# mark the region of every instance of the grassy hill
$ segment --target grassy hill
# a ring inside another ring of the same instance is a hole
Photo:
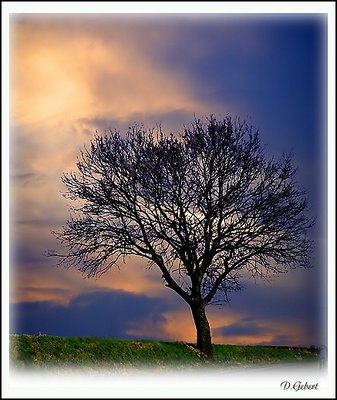
[[[107,367],[111,369],[150,367],[164,369],[168,368],[181,369],[209,366],[220,367],[247,367],[261,364],[317,362],[319,358],[318,352],[311,349],[279,347],[272,347],[221,345],[214,345],[214,358],[212,362],[206,361],[201,353],[196,349],[194,345],[182,342],[164,342],[145,340],[118,340],[110,338],[102,339],[91,337],[58,337],[43,335],[10,335],[10,353],[11,365],[19,368],[74,367]]]

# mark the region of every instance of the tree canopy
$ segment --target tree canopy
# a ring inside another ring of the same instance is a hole
[[[241,288],[241,276],[248,273],[255,277],[264,277],[300,266],[308,267],[312,243],[306,234],[313,222],[306,214],[305,194],[295,180],[296,170],[289,155],[276,159],[267,157],[260,143],[258,130],[237,118],[229,116],[220,121],[211,115],[206,121],[197,119],[179,135],[165,135],[160,128],[149,130],[142,125],[134,124],[124,136],[118,130],[95,136],[89,147],[83,150],[77,164],[77,172],[63,175],[63,181],[67,189],[65,196],[74,202],[72,209],[73,216],[56,236],[68,249],[67,254],[59,255],[61,264],[76,267],[89,277],[103,274],[117,263],[119,259],[129,255],[141,256],[160,269],[165,284],[179,295],[193,308],[227,300],[229,291]]]

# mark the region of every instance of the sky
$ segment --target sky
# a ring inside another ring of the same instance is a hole
[[[232,294],[230,304],[221,307],[209,306],[207,310],[214,343],[318,346],[325,342],[326,308],[326,174],[327,112],[325,103],[327,82],[326,17],[322,14],[209,15],[83,14],[15,14],[10,21],[10,298],[11,333],[42,333],[60,336],[94,336],[195,342],[196,336],[189,307],[174,293],[163,285],[159,271],[148,268],[144,260],[134,257],[97,279],[85,279],[79,271],[57,267],[54,259],[46,258],[46,250],[59,247],[51,231],[60,229],[69,217],[68,203],[62,196],[61,173],[75,170],[78,153],[94,136],[95,132],[104,133],[110,128],[124,130],[136,121],[151,127],[161,123],[164,131],[176,133],[195,118],[213,114],[220,119],[228,113],[239,116],[259,128],[261,142],[266,145],[266,154],[277,156],[291,152],[298,169],[297,180],[307,193],[310,215],[317,219],[310,233],[315,242],[311,270],[297,269],[274,279],[271,283],[245,281],[243,291]]]

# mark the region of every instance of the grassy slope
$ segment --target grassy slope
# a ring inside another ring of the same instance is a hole
[[[56,337],[44,335],[15,335],[10,337],[10,356],[12,365],[20,367],[72,366],[109,367],[109,368],[149,366],[162,368],[171,367],[180,368],[205,366],[205,361],[200,353],[190,344],[179,342],[174,343],[143,340],[131,340],[101,339],[89,337],[70,338],[66,337]],[[318,357],[317,352],[301,349],[246,346],[214,345],[214,359],[212,363],[216,366],[228,367],[239,366],[244,367],[259,364],[317,361]]]

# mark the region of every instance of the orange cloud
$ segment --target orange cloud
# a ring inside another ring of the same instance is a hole
[[[160,272],[156,269],[148,269],[145,262],[138,257],[131,257],[127,258],[126,263],[120,265],[120,269],[116,266],[101,277],[96,279],[87,279],[78,271],[61,267],[56,267],[56,260],[45,259],[42,257],[26,261],[24,265],[17,265],[15,270],[12,274],[11,298],[13,303],[32,301],[53,301],[64,304],[68,304],[72,299],[81,293],[85,292],[103,290],[120,290],[138,294],[144,294],[148,297],[154,297],[168,298],[175,295],[162,284]],[[40,255],[48,245],[41,244]]]
[[[247,334],[236,334],[226,335],[219,333],[219,328],[239,324],[245,316],[238,313],[230,312],[224,309],[216,310],[209,307],[208,312],[209,321],[212,332],[212,340],[214,344],[248,345],[271,344],[275,344],[284,345],[284,342],[278,342],[279,337],[286,336],[286,345],[291,346],[304,345],[311,346],[311,336],[307,334],[301,324],[293,324],[290,332],[289,325],[285,323],[281,324],[274,321],[259,321],[260,333],[252,335],[247,332]],[[196,332],[191,313],[188,306],[183,307],[176,310],[163,313],[164,320],[159,323],[155,322],[149,318],[136,326],[130,326],[126,333],[132,335],[143,337],[154,337],[158,339],[167,338],[173,341],[182,341],[192,343],[196,343]],[[254,322],[251,323],[254,328]]]
[[[193,88],[184,75],[153,61],[146,38],[139,37],[139,32],[130,21],[124,23],[125,36],[119,34],[120,24],[115,24],[104,21],[98,30],[99,21],[92,20],[89,25],[98,29],[86,29],[85,24],[81,25],[73,21],[51,20],[49,24],[36,20],[27,19],[24,23],[13,21],[12,34],[11,72],[12,78],[12,118],[17,123],[42,127],[56,122],[65,121],[75,124],[78,118],[106,117],[124,119],[133,114],[159,113],[180,110],[188,110],[192,113],[204,113],[216,104],[207,104],[193,96]],[[154,39],[152,35],[152,42],[158,47],[167,42],[167,37]],[[47,132],[43,136],[49,136]]]

